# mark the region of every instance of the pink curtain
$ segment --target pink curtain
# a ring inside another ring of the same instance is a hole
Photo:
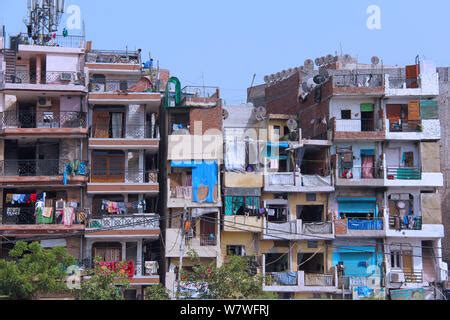
[[[367,179],[374,178],[374,162],[373,157],[369,157],[362,157],[362,178]]]

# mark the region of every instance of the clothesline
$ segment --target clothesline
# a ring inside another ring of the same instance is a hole
[[[145,200],[136,201],[132,202],[118,202],[107,200],[102,200],[102,205],[101,209],[105,211],[108,211],[109,214],[126,214],[128,208],[129,209],[141,209],[146,210],[146,204]]]

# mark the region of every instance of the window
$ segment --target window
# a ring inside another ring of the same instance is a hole
[[[316,194],[314,193],[307,193],[306,196],[306,201],[311,202],[315,202],[316,200]]]
[[[225,215],[256,215],[259,213],[260,203],[260,198],[251,196],[225,196]]]
[[[341,110],[341,119],[344,120],[350,120],[351,118],[351,110]]]
[[[394,268],[401,269],[401,255],[400,251],[394,251],[392,252],[391,253],[391,268]]]
[[[281,135],[281,127],[279,126],[274,126],[273,129],[273,139],[275,140],[279,140],[279,139]]]
[[[245,256],[245,246],[239,245],[227,245],[226,250],[227,248],[227,255],[230,256]]]

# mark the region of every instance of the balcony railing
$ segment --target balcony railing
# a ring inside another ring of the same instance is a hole
[[[375,120],[373,119],[336,119],[336,132],[375,132],[377,128],[375,124]]]
[[[77,35],[66,35],[68,36],[60,35],[44,35],[38,36],[35,41],[25,33],[20,33],[18,40],[18,44],[29,45],[37,45],[58,47],[73,48],[85,48],[85,37]]]
[[[134,86],[138,83],[139,79],[90,79],[89,91],[94,93],[105,92],[113,92],[128,91],[132,91]]]
[[[19,205],[16,207],[0,208],[3,216],[1,224],[6,225],[33,225],[44,224],[39,222],[36,216],[36,212],[34,206],[30,207],[21,207]],[[57,218],[53,212],[53,216],[50,222],[46,221],[45,225],[63,225],[62,216],[58,217]],[[75,225],[84,225],[84,220],[78,220],[82,217],[78,214],[82,211],[75,208],[75,221],[72,223]]]
[[[89,136],[94,139],[152,139],[157,139],[159,136],[159,131],[156,126],[152,128],[152,127],[148,122],[141,124],[129,124],[117,126],[110,126],[106,128],[98,127],[93,127]]]
[[[267,177],[269,186],[295,186],[295,180],[296,173],[294,172],[290,172],[292,173],[268,173]]]
[[[389,218],[389,226],[391,230],[399,230],[397,231],[406,230],[422,230],[422,217],[418,216],[405,216],[403,217],[390,215]]]
[[[65,159],[19,160],[9,160],[0,161],[0,176],[20,176],[25,177],[48,176],[59,176],[63,175],[66,168],[70,163],[79,164],[75,169],[74,174],[86,176],[88,170],[86,161],[72,161]]]
[[[111,228],[116,229],[159,229],[159,221],[160,216],[155,214],[135,214],[131,215],[111,215],[100,218],[92,218],[89,222],[88,227],[94,229],[107,229]]]
[[[299,283],[298,278],[298,273],[296,272],[275,272],[271,273],[265,274],[265,285],[268,286],[298,286]]]
[[[110,63],[132,64],[141,65],[141,56],[140,52],[136,51],[120,50],[92,50],[87,54],[86,63]]]
[[[419,88],[421,87],[421,83],[420,78],[416,78],[396,77],[391,77],[391,75],[388,79],[390,89],[410,89]]]
[[[413,120],[415,121],[409,120],[389,120],[389,131],[392,132],[421,132],[422,130],[422,124],[421,120]]]
[[[186,245],[191,246],[202,246],[200,247],[209,246],[216,246],[217,244],[217,235],[215,234],[210,234],[208,235],[201,235],[197,237],[195,237],[187,236],[185,240]]]
[[[383,74],[349,74],[347,75],[333,75],[333,85],[336,87],[364,87],[373,88],[382,87],[383,83]]]
[[[219,88],[210,86],[187,86],[182,89],[182,97],[185,102],[200,103],[217,103],[219,96]]]
[[[8,127],[19,128],[86,128],[86,112],[62,111],[58,112],[36,111],[25,111],[9,110],[11,111],[6,111],[0,114],[2,121],[2,128]]]
[[[303,222],[302,225],[302,230],[303,234],[332,234],[333,232],[333,226],[332,222]]]
[[[330,287],[334,285],[334,277],[336,277],[332,274],[317,274],[305,273],[305,286],[328,286]]]
[[[388,167],[387,170],[387,179],[390,180],[421,180],[422,178],[422,172],[420,168],[412,167]]]
[[[84,85],[81,74],[82,73],[70,71],[50,71],[44,72],[39,75],[34,71],[21,71],[17,70],[15,74],[10,77],[5,79],[6,83],[23,84],[31,84],[54,85]]]
[[[158,170],[145,171],[147,170],[120,169],[94,168],[92,168],[91,175],[90,179],[91,183],[120,183],[143,184],[158,184],[157,178],[158,176]]]
[[[353,180],[368,179],[383,179],[384,174],[382,169],[380,168],[376,168],[372,166],[355,166],[351,168],[342,168],[344,167],[339,168],[338,173],[338,178],[341,179]]]
[[[349,218],[347,224],[349,230],[355,230],[374,231],[378,231],[383,230],[383,218],[357,219],[355,219]]]

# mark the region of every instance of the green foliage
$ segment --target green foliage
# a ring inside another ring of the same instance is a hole
[[[214,264],[208,265],[196,264],[193,268],[193,272],[189,273],[183,272],[182,277],[188,280],[187,282],[196,283],[200,290],[200,298],[205,299],[272,299],[276,297],[273,294],[262,291],[262,277],[259,275],[254,275],[249,272],[249,262],[245,257],[231,256],[221,267],[217,268]]]
[[[77,296],[79,300],[124,300],[123,290],[127,289],[129,286],[128,274],[120,270],[114,271],[107,268],[99,264],[100,260],[96,257],[95,261],[95,265],[94,269],[89,271],[88,278],[83,281],[81,285],[81,288],[78,292]],[[124,262],[123,265],[119,264],[118,269],[120,269],[125,266]]]
[[[10,252],[11,260],[0,260],[0,295],[6,295],[15,300],[22,299],[35,299],[39,294],[50,293],[59,293],[67,290],[65,280],[67,267],[75,263],[75,259],[67,253],[66,248],[59,247],[48,249],[44,249],[39,243],[35,242],[28,244],[24,242],[18,242]]]
[[[170,298],[168,293],[166,289],[163,285],[159,284],[159,285],[147,287],[145,290],[145,299],[148,300],[169,300]]]

